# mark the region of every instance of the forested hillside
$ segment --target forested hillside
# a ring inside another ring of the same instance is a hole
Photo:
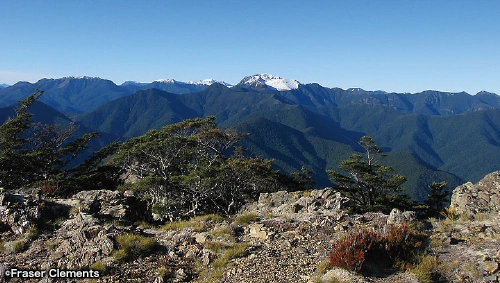
[[[298,172],[303,165],[310,170],[319,186],[332,185],[325,170],[336,169],[339,163],[353,152],[362,150],[356,142],[364,135],[371,136],[387,155],[383,160],[409,179],[404,186],[413,197],[422,200],[426,195],[428,185],[433,181],[448,181],[450,188],[465,181],[476,181],[489,172],[499,170],[500,147],[500,96],[482,91],[475,95],[429,91],[413,94],[388,93],[381,91],[374,92],[355,89],[326,88],[317,84],[299,84],[295,81],[284,81],[293,87],[280,90],[265,84],[245,81],[231,88],[216,82],[210,85],[181,83],[173,81],[165,81],[148,84],[128,83],[118,86],[110,81],[97,78],[42,79],[38,84],[48,89],[40,101],[54,107],[35,117],[68,123],[69,119],[57,111],[68,113],[84,131],[95,130],[104,134],[103,144],[119,138],[123,140],[141,135],[150,129],[159,129],[163,126],[191,118],[215,116],[217,124],[223,128],[233,128],[251,134],[240,142],[251,155],[275,159],[274,166],[285,172]],[[34,84],[19,83],[0,90],[0,105],[7,105],[27,94]],[[0,113],[0,118],[6,119],[12,111],[5,107]],[[134,91],[154,86],[164,89],[173,89],[179,93],[169,93],[156,88]],[[44,105],[38,102],[34,105]]]

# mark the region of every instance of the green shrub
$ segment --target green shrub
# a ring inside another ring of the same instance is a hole
[[[22,240],[17,240],[19,241],[15,241],[14,244],[13,249],[14,253],[18,253],[23,251],[27,248],[27,244],[26,242]]]
[[[53,250],[58,246],[57,242],[53,241],[46,241],[44,245],[45,245],[45,247],[49,250]]]
[[[107,265],[101,261],[95,261],[90,267],[91,270],[99,271],[100,273],[100,275],[102,275],[106,274],[107,270]]]
[[[238,243],[231,247],[226,249],[222,255],[218,257],[217,258],[213,263],[213,267],[217,270],[218,269],[220,270],[225,268],[230,260],[236,258],[240,256],[245,252],[249,245],[250,244],[246,243],[242,242],[243,243]]]
[[[248,212],[237,216],[234,222],[237,225],[243,225],[248,224],[257,220],[258,220],[258,215],[255,213],[252,212]]]
[[[328,270],[330,266],[328,261],[322,261],[317,264],[317,272],[320,274],[325,274]]]
[[[146,255],[152,252],[157,245],[157,241],[155,239],[129,233],[118,236],[116,239],[119,249],[114,252],[113,256],[115,260],[120,262],[125,261],[132,260],[141,256]]]
[[[420,261],[415,267],[411,269],[411,272],[415,274],[419,280],[419,281],[423,283],[427,283],[436,282],[439,276],[439,266],[440,266],[436,257],[432,256],[424,256]]]

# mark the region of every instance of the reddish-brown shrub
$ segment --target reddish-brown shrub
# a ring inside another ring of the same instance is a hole
[[[46,180],[38,182],[38,185],[40,189],[42,194],[45,195],[54,196],[60,193],[62,190],[58,182]]]
[[[361,272],[368,262],[380,263],[384,262],[391,265],[397,262],[401,263],[411,260],[412,256],[422,245],[423,235],[413,230],[407,222],[399,226],[387,226],[382,230],[377,231],[373,230],[363,229],[348,233],[345,237],[335,242],[332,247],[333,249],[329,256],[331,265],[357,272]]]

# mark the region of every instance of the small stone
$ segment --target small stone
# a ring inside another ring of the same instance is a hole
[[[249,224],[250,233],[249,233],[251,237],[262,239],[267,239],[268,237],[267,233],[266,232],[261,230],[261,228],[264,226],[261,224],[251,224],[250,226]]]
[[[489,274],[493,274],[497,272],[498,272],[499,268],[499,263],[498,263],[494,261],[489,261],[491,262],[486,262],[484,263],[485,269]]]
[[[210,235],[209,235],[205,233],[198,233],[193,237],[195,237],[195,241],[200,244],[202,244],[206,242],[208,240],[210,240]]]

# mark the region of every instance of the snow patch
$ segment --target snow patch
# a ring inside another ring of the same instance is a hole
[[[227,86],[231,86],[231,84],[229,84],[223,81],[217,81],[213,79],[209,78],[211,79],[207,79],[196,81],[191,81],[187,82],[187,84],[200,85],[204,85],[208,86],[213,84],[216,83],[223,84],[221,85]]]
[[[255,74],[257,75],[248,76],[244,78],[240,83],[241,84],[247,85],[255,87],[262,86],[267,86],[275,89],[279,91],[283,91],[297,89],[301,83],[296,80],[288,79],[281,78],[281,77],[268,74]]]
[[[174,83],[177,81],[173,79],[159,79],[152,82],[167,83]]]

